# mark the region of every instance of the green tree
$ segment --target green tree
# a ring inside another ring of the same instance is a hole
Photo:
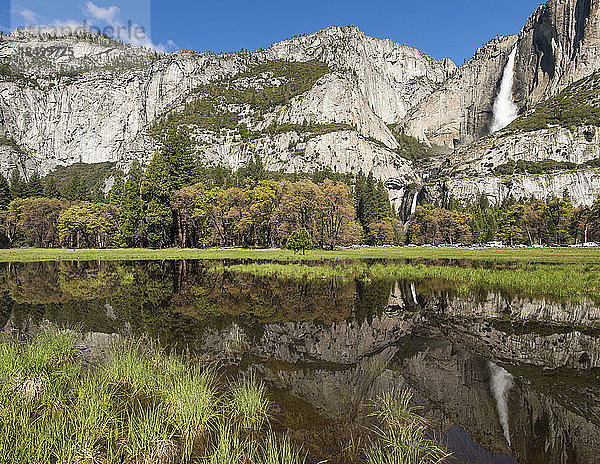
[[[189,132],[183,125],[176,128],[171,128],[167,133],[163,141],[161,152],[168,177],[170,190],[176,190],[182,187],[193,183],[193,176],[195,169],[195,165],[193,157],[193,143],[190,137]]]
[[[109,193],[108,198],[109,203],[120,209],[121,204],[123,200],[124,191],[125,187],[125,182],[123,172],[119,170],[115,175],[114,183]]]
[[[472,215],[471,227],[472,231],[473,239],[476,243],[484,243],[495,240],[498,229],[498,213],[497,209],[490,206],[487,200],[480,203]]]
[[[564,244],[570,239],[569,230],[569,226],[573,212],[573,206],[571,200],[567,198],[552,198],[546,202],[546,214],[549,234],[557,244]]]
[[[246,163],[244,167],[240,168],[237,173],[238,178],[243,184],[244,180],[248,179],[254,182],[258,182],[267,178],[265,167],[263,162],[258,154],[254,154]]]
[[[167,168],[164,158],[160,151],[154,155],[142,177],[140,186],[142,205],[142,228],[146,242],[153,247],[161,247],[167,245],[170,240],[170,234],[173,223],[173,216],[170,204],[170,187],[171,185]]]
[[[516,203],[509,206],[500,213],[498,237],[504,242],[512,246],[516,243],[523,243],[525,228],[524,230],[526,214],[524,205]]]
[[[44,191],[42,184],[41,179],[39,175],[36,170],[30,177],[27,183],[27,189],[28,197],[38,198],[43,196]]]
[[[525,205],[525,229],[527,236],[530,245],[538,244],[540,245],[548,240],[548,231],[546,213],[547,206],[545,200],[532,200]]]
[[[302,228],[301,230],[294,231],[290,236],[286,242],[287,248],[292,250],[296,253],[300,251],[304,254],[306,250],[312,246],[310,235],[306,229]]]
[[[65,190],[64,193],[65,198],[71,201],[88,201],[88,190],[82,182],[78,172],[75,172],[71,178],[70,181]]]
[[[372,222],[378,220],[378,209],[379,205],[376,193],[375,181],[372,172],[367,176],[363,192],[363,227],[367,227]]]
[[[46,184],[44,188],[44,196],[47,198],[61,198],[61,195],[59,190],[58,189],[54,176],[51,176],[47,178]]]
[[[77,203],[60,213],[57,221],[60,240],[65,245],[80,247],[83,245],[87,247],[96,247],[103,248],[113,244],[118,228],[118,213],[115,207],[112,205],[83,201]]]
[[[141,191],[142,168],[136,159],[130,168],[127,179],[123,188],[122,198],[118,205],[119,215],[119,230],[117,242],[120,246],[133,247],[139,247],[143,246],[142,206]]]
[[[248,211],[252,220],[252,238],[254,246],[272,246],[275,236],[276,223],[275,220],[275,213],[278,203],[281,186],[277,181],[264,180],[266,181],[260,181],[248,192],[249,196],[248,200],[249,206]]]
[[[375,196],[377,207],[376,221],[380,221],[384,219],[390,219],[394,216],[388,194],[387,190],[383,182],[380,180],[376,182],[375,192]]]
[[[10,186],[8,182],[4,176],[0,174],[0,208],[5,208],[8,206],[12,199],[10,190]]]
[[[11,172],[10,181],[10,194],[13,199],[20,198],[27,198],[27,186],[26,182],[22,179],[20,174],[18,168],[16,168]]]
[[[569,234],[574,238],[576,243],[584,243],[590,241],[590,237],[595,235],[593,228],[593,212],[591,207],[585,206],[581,206],[574,209],[571,218],[571,222],[569,225]]]

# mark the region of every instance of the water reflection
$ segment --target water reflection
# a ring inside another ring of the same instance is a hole
[[[254,370],[270,383],[281,426],[291,429],[319,457],[335,457],[343,445],[344,430],[339,424],[357,424],[368,414],[371,401],[386,390],[409,388],[461,462],[501,463],[510,462],[531,463],[594,463],[600,454],[600,309],[592,303],[554,302],[487,293],[463,294],[451,285],[431,280],[422,282],[358,281],[342,282],[324,279],[307,282],[212,271],[204,263],[189,261],[139,263],[58,263],[6,264],[0,266],[1,299],[0,322],[8,330],[23,331],[46,320],[96,334],[94,340],[101,344],[101,333],[129,332],[148,335],[175,349],[187,349],[224,363],[235,370]]]

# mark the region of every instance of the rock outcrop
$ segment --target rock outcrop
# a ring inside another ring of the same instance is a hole
[[[280,59],[302,61],[313,59],[323,60],[335,69],[350,69],[356,73],[359,88],[377,115],[386,123],[399,122],[410,109],[434,90],[437,86],[455,73],[457,69],[456,65],[449,59],[436,60],[411,47],[399,44],[387,39],[378,39],[366,36],[355,25],[346,27],[330,27],[313,34],[298,37],[272,45],[263,55],[268,59]]]
[[[474,140],[488,133],[492,118],[492,108],[504,67],[517,40],[515,36],[497,37],[479,49],[474,57],[466,63],[449,79],[427,97],[408,114],[404,121],[408,133],[433,145],[449,148],[454,148]]]
[[[432,144],[452,148],[471,142],[489,132],[491,120],[491,110],[508,57],[513,47],[517,47],[513,93],[514,100],[521,111],[531,108],[537,103],[556,94],[574,82],[587,76],[600,69],[600,3],[596,0],[550,0],[535,11],[518,36],[502,37],[493,39],[478,50],[473,58],[460,68],[458,72],[413,109],[404,121],[408,132]]]
[[[515,99],[520,108],[530,108],[537,103],[556,94],[569,85],[587,76],[600,69],[600,2],[596,0],[550,0],[539,7],[529,19],[519,35],[517,59],[515,70]]]
[[[595,123],[543,127],[527,131],[504,131],[487,138],[493,118],[493,107],[510,54],[517,47],[512,96],[522,116],[534,115],[537,105],[600,68],[600,0],[550,0],[535,11],[519,35],[496,37],[478,49],[474,57],[458,69],[449,59],[436,60],[413,48],[384,39],[368,37],[354,26],[331,27],[274,44],[266,50],[221,54],[182,51],[166,55],[86,34],[59,37],[18,31],[0,38],[0,170],[5,176],[16,167],[26,176],[37,170],[43,176],[59,166],[75,163],[114,162],[125,171],[135,158],[145,163],[160,146],[157,128],[168,118],[187,110],[190,104],[211,96],[204,84],[230,86],[239,89],[282,88],[287,80],[255,69],[276,61],[326,64],[328,68],[300,92],[259,111],[249,101],[221,102],[212,108],[214,114],[228,112],[236,121],[225,127],[204,127],[188,120],[197,142],[198,163],[239,168],[254,154],[260,155],[269,169],[290,172],[328,168],[336,172],[371,172],[386,183],[395,207],[401,209],[404,221],[419,203],[451,194],[465,200],[484,194],[497,202],[511,194],[520,198],[569,192],[575,204],[588,204],[597,192],[597,175],[590,170],[556,174],[553,180],[531,175],[506,179],[495,177],[497,168],[511,161],[538,162],[548,160],[581,164],[600,158],[600,135]],[[412,161],[399,145],[401,127],[410,135],[439,148],[427,159]],[[396,137],[389,129],[395,123]]]
[[[575,171],[555,172],[537,175],[519,175],[500,177],[491,176],[470,178],[455,178],[433,182],[425,186],[428,201],[440,201],[451,197],[468,204],[476,204],[481,196],[487,197],[491,204],[500,204],[511,196],[517,200],[526,200],[532,198],[545,199],[553,197],[560,198],[566,195],[578,206],[591,206],[600,190],[600,169],[588,169]]]

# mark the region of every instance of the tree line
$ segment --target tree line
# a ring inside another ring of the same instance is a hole
[[[574,207],[569,197],[520,201],[509,198],[499,205],[491,205],[485,196],[473,205],[465,205],[451,198],[440,205],[427,204],[418,206],[406,224],[402,224],[391,204],[384,184],[369,174],[339,174],[326,170],[311,175],[267,172],[259,157],[254,157],[244,166],[236,170],[220,167],[203,167],[196,162],[189,134],[182,127],[168,130],[160,149],[145,168],[135,161],[126,175],[117,171],[112,188],[106,195],[97,188],[89,189],[76,173],[59,188],[53,175],[43,179],[35,172],[25,181],[15,169],[8,180],[0,175],[0,241],[3,246],[65,247],[210,247],[288,247],[300,250],[311,246],[331,249],[341,245],[362,244],[378,245],[483,243],[499,239],[510,245],[560,244],[600,241],[600,199],[590,207]]]
[[[409,221],[407,232],[407,242],[418,244],[467,244],[500,241],[511,246],[519,244],[534,245],[554,244],[559,245],[589,242],[600,242],[600,197],[590,206],[574,207],[568,196],[544,199],[531,199],[520,202],[511,197],[498,205],[491,205],[486,197],[481,197],[477,204],[468,206],[462,205],[451,198],[442,206],[429,204],[418,206]]]
[[[304,248],[311,246],[333,249],[337,246],[364,242],[376,244],[399,243],[403,240],[403,226],[394,213],[383,183],[361,172],[356,176],[335,174],[330,171],[318,171],[311,177],[267,172],[259,157],[254,157],[243,167],[235,171],[225,168],[203,168],[194,160],[191,141],[187,132],[180,128],[170,130],[163,141],[161,150],[154,155],[145,169],[137,161],[131,166],[127,176],[117,172],[112,188],[106,196],[99,192],[92,194],[75,174],[63,190],[59,191],[51,175],[44,184],[36,172],[25,182],[15,169],[8,181],[0,176],[0,199],[2,222],[1,236],[5,246],[65,247],[206,247],[210,246],[259,247],[287,246]]]

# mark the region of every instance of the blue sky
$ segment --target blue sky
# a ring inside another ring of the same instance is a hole
[[[215,1],[171,0],[167,1],[149,0],[57,0],[0,0],[0,27],[39,24],[58,24],[85,21],[100,28],[131,24],[141,25],[151,37],[151,41],[169,51],[177,49],[210,50],[225,50],[254,49],[267,46],[295,34],[311,33],[325,26],[355,24],[368,35],[387,38],[414,46],[436,58],[449,57],[459,64],[472,56],[476,48],[498,34],[518,33],[529,15],[538,7],[541,0],[506,0],[502,2],[490,0],[398,0],[394,1],[382,0],[309,0],[290,2],[270,0],[228,0]],[[3,10],[10,10],[10,25],[3,21]]]

